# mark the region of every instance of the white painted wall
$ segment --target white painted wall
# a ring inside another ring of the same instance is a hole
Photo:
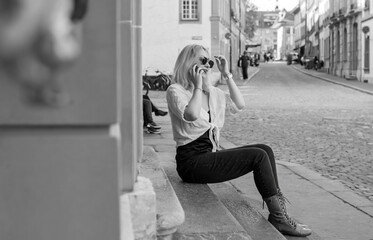
[[[201,13],[201,20],[198,22],[180,22],[180,0],[143,0],[142,9],[142,40],[142,69],[144,74],[146,68],[150,68],[152,70],[160,69],[160,70],[172,73],[177,56],[184,46],[191,44],[200,44],[211,50],[211,26],[210,22],[211,10],[211,1],[201,1],[200,9]],[[192,40],[196,36],[200,37],[203,40]]]

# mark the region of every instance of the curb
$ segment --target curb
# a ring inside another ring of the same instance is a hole
[[[307,168],[302,165],[294,163],[276,160],[276,163],[280,165],[285,167],[295,174],[304,179],[308,181],[339,199],[358,210],[372,218],[373,218],[373,213],[372,209],[373,207],[373,203],[367,199],[355,193],[348,188],[343,185],[339,180],[332,180],[322,176],[322,175]]]
[[[257,74],[258,74],[260,70],[258,67],[248,78],[247,80],[240,80],[242,79],[238,80],[242,83],[240,84],[238,85],[247,85],[252,78]]]
[[[373,95],[373,92],[368,90],[346,84],[340,82],[324,77],[318,76],[314,74],[308,72],[300,69],[296,67],[292,66],[291,66],[293,69],[304,74],[320,79],[325,81],[339,85],[356,90],[367,94]]]
[[[258,72],[259,74],[260,69],[258,67],[257,70],[249,76],[247,81],[246,82],[250,81]]]

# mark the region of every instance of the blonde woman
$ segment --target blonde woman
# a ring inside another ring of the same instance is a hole
[[[173,135],[177,149],[176,153],[177,171],[183,181],[191,183],[216,183],[234,179],[253,171],[255,184],[264,201],[265,201],[270,213],[268,218],[274,227],[284,234],[298,236],[307,236],[311,234],[311,230],[307,226],[298,223],[288,215],[285,204],[285,199],[279,189],[274,155],[272,149],[265,144],[249,145],[231,149],[219,150],[219,131],[223,127],[226,110],[233,114],[238,112],[245,107],[245,102],[229,71],[227,60],[222,56],[215,56],[213,61],[209,55],[207,49],[199,45],[187,45],[180,53],[176,61],[173,78],[173,84],[167,89],[167,101],[172,124]],[[211,85],[211,69],[215,62],[221,74],[227,81],[229,92],[225,92]]]

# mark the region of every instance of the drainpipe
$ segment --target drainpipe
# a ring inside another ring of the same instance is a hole
[[[242,18],[241,13],[241,0],[239,3],[239,53],[241,53],[241,16]]]
[[[231,20],[232,16],[232,0],[229,0],[229,4],[230,6],[229,11],[230,9],[229,14],[229,23],[230,39],[229,37],[230,45],[230,57],[229,55],[230,59],[229,61],[230,63],[230,72],[232,72],[232,24]]]
[[[304,58],[305,60],[308,54],[307,53],[308,47],[307,49],[308,39],[307,24],[307,10],[308,12],[307,0],[305,0],[306,9],[305,12],[305,51],[304,56],[305,56]]]

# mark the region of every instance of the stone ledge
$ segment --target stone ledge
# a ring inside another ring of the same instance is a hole
[[[286,238],[274,228],[260,212],[251,204],[251,200],[238,193],[234,188],[227,183],[218,183],[216,184],[209,184],[209,186],[219,199],[232,214],[246,231],[248,232],[253,240],[265,239],[278,240],[286,240]]]
[[[138,176],[133,191],[128,193],[124,193],[121,197],[121,204],[125,202],[125,197],[127,197],[129,201],[130,209],[131,220],[132,222],[134,239],[138,240],[143,239],[152,240],[150,239],[156,240],[156,202],[155,193],[152,184],[150,180],[142,176]],[[122,215],[122,219],[126,218]]]
[[[148,178],[152,181],[156,196],[157,225],[157,239],[171,239],[172,235],[176,232],[178,227],[183,224],[185,218],[184,211],[171,185],[167,176],[159,163],[158,155],[153,148],[148,146],[144,146],[142,162],[139,165],[139,174]]]

